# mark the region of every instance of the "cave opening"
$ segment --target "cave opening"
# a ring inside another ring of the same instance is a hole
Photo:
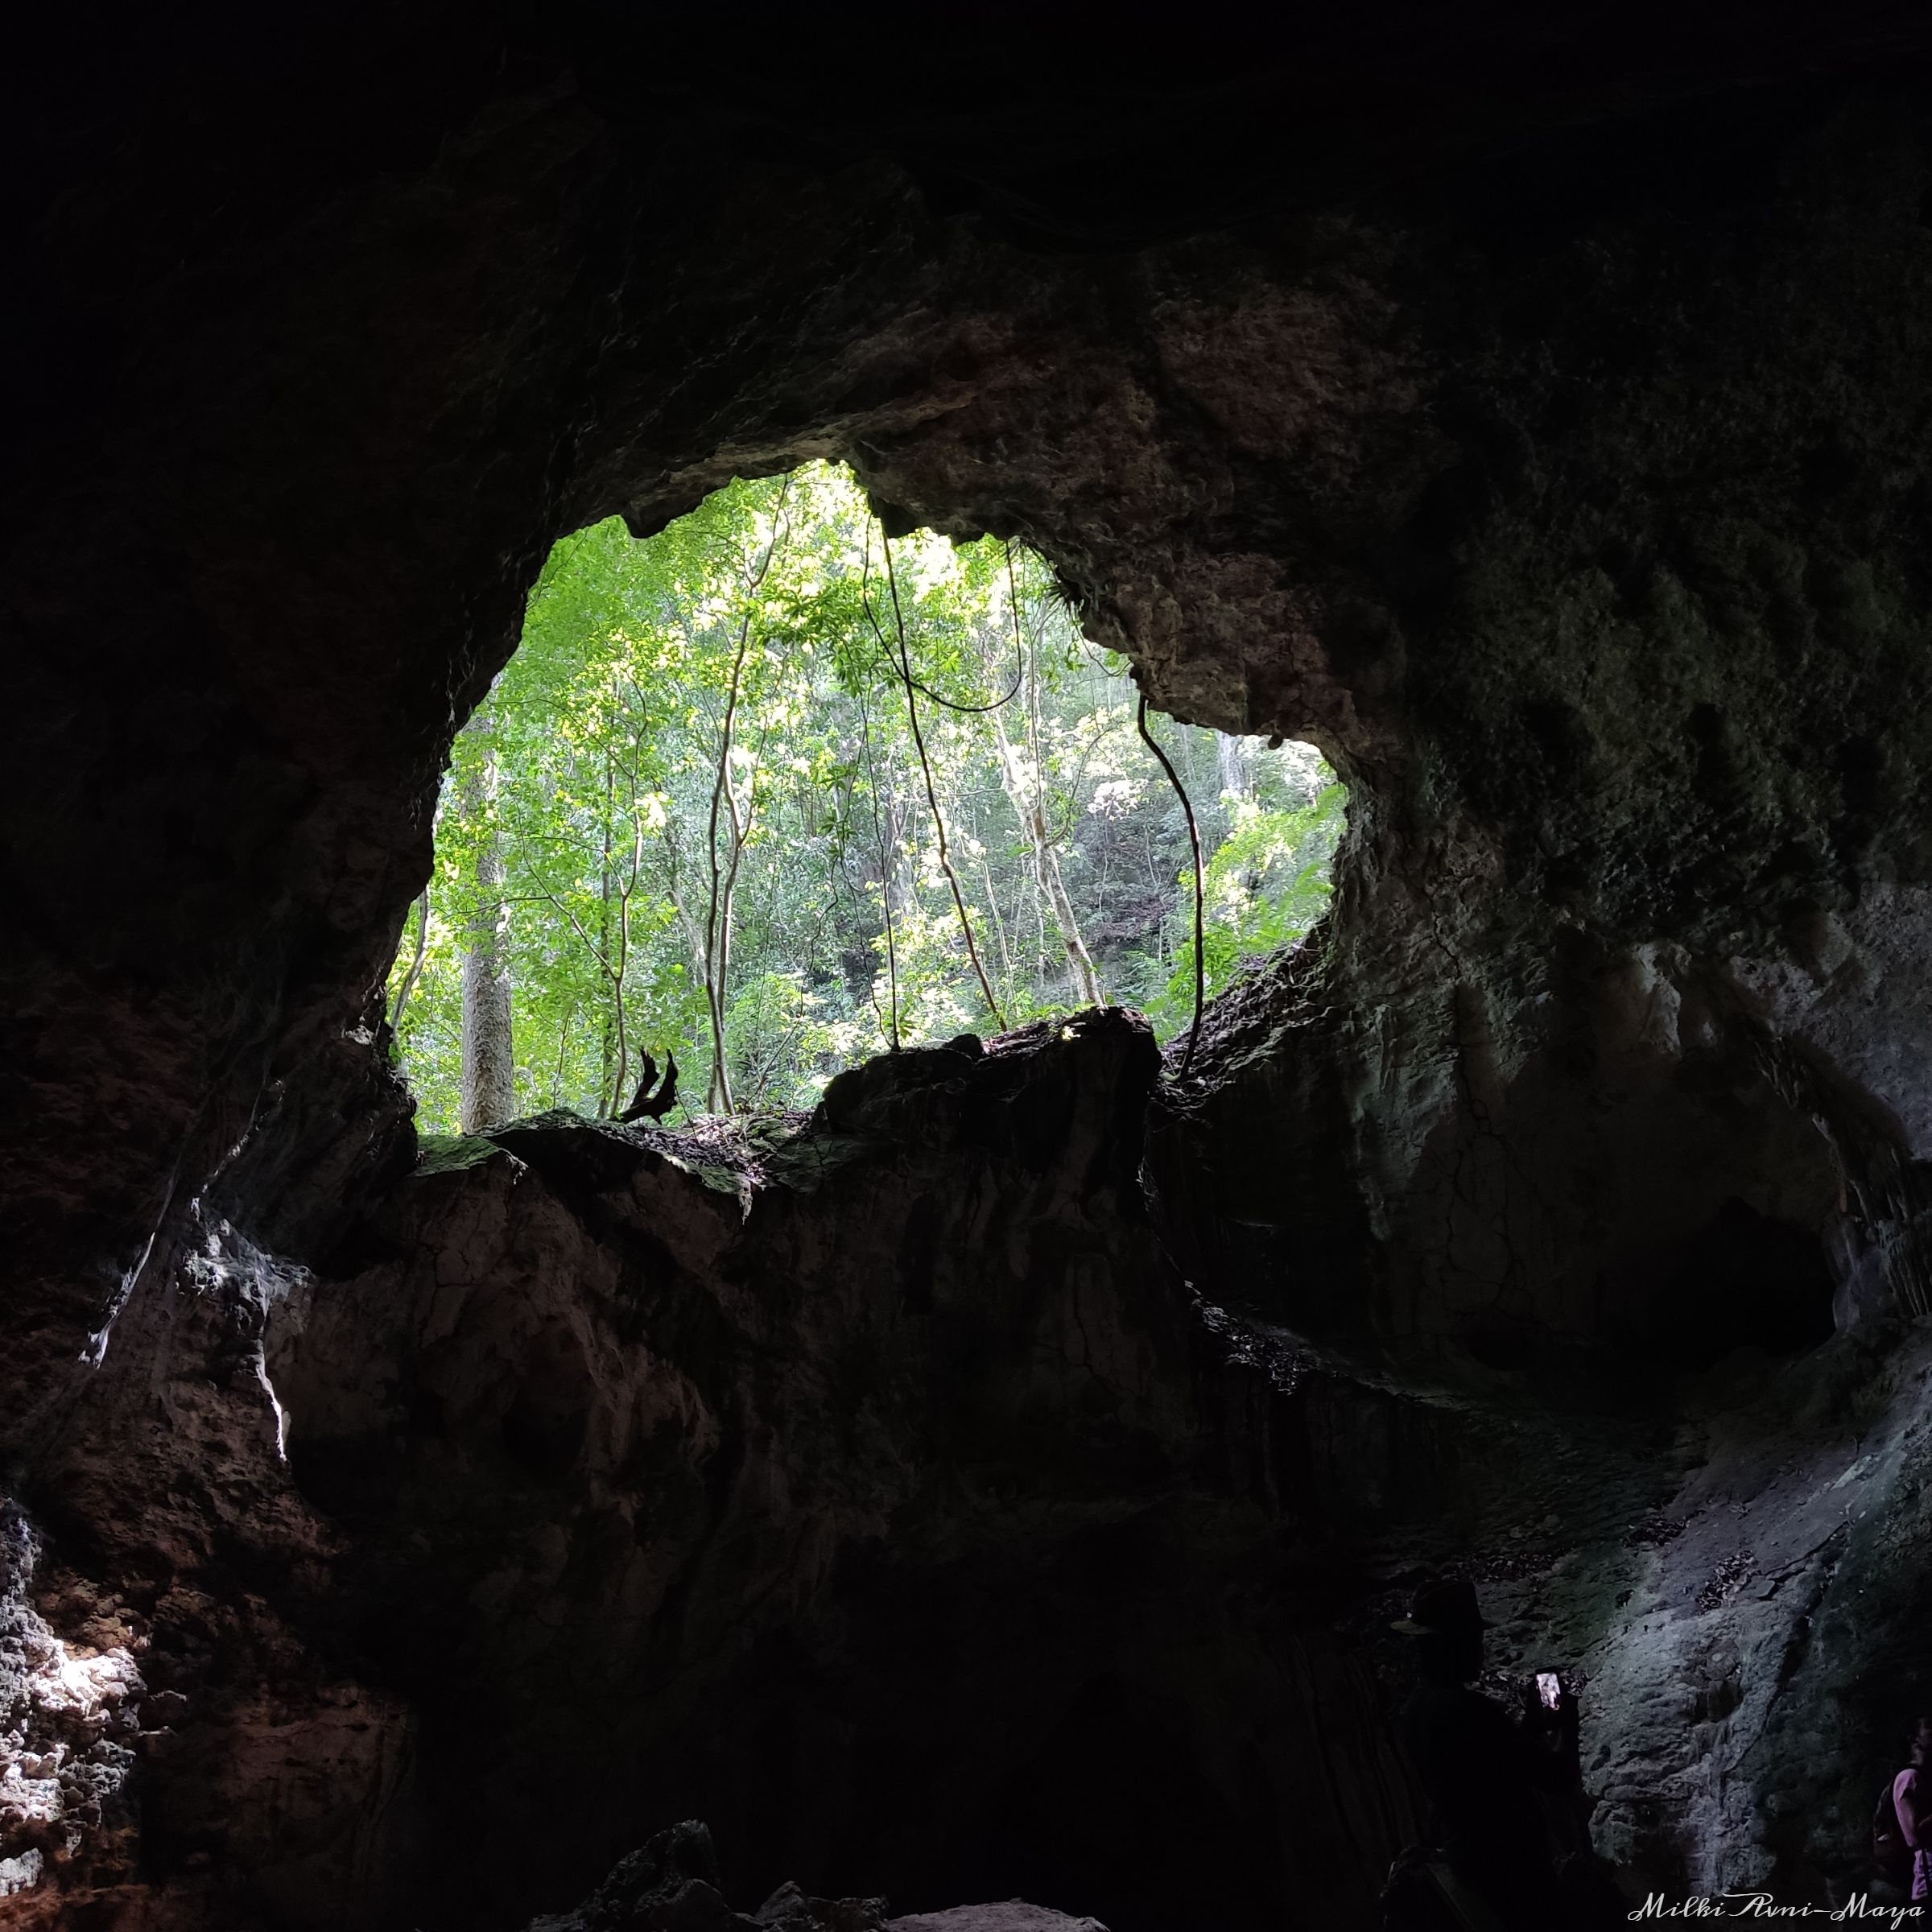
[[[1192,726],[1137,708],[1128,659],[1084,636],[1078,605],[1037,552],[1010,540],[887,534],[849,469],[817,461],[780,475],[734,481],[652,536],[635,539],[616,517],[560,539],[529,594],[518,650],[457,737],[436,811],[435,872],[407,917],[387,985],[390,1031],[427,1131],[452,1134],[561,1108],[590,1118],[617,1116],[634,1088],[648,1117],[682,1119],[810,1108],[836,1073],[875,1053],[1118,1004],[1141,1009],[1164,1041],[1191,1024],[1195,996],[1194,869],[1189,813],[1201,840],[1201,984],[1211,997],[1252,960],[1301,941],[1325,910],[1347,792],[1314,746]]]

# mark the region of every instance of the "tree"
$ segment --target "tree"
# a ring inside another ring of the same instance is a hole
[[[1047,790],[1040,747],[1042,683],[1036,648],[1026,635],[1009,546],[1006,554],[1008,599],[1015,638],[1018,688],[1024,696],[1025,758],[1013,745],[1003,719],[1004,704],[991,708],[989,715],[1005,795],[1028,837],[1038,887],[1051,905],[1061,941],[1078,980],[1084,1004],[1091,1006],[1104,1004],[1104,995],[1060,867],[1059,844],[1049,829]]]
[[[709,1096],[712,1106],[727,1113],[733,1109],[726,1048],[726,1016],[734,896],[758,801],[758,750],[745,761],[745,792],[741,803],[733,762],[737,748],[733,735],[741,703],[745,696],[746,659],[758,610],[756,600],[786,532],[785,491],[782,487],[762,559],[745,577],[719,738],[708,830],[709,886],[703,960],[704,980],[713,1042]],[[728,844],[721,857],[719,848],[720,801],[727,809]]]
[[[409,967],[394,994],[388,1019],[392,1034],[399,1034],[411,995],[421,975],[427,956],[431,919],[428,887],[425,887],[411,909],[416,920],[417,935]]]
[[[889,539],[881,533],[881,543],[893,608],[898,665],[904,690],[909,728],[924,782],[935,837],[937,861],[946,878],[956,910],[967,952],[989,1012],[999,1028],[1005,1025],[979,954],[966,901],[951,857],[945,819],[919,716],[916,690],[896,576],[893,568]]]
[[[1192,882],[1184,817],[1136,724],[1125,663],[1091,646],[1039,559],[991,539],[956,545],[924,533],[886,541],[848,472],[812,464],[786,477],[739,481],[642,542],[613,519],[561,540],[530,591],[521,646],[457,745],[438,816],[436,872],[393,976],[392,1023],[426,1125],[473,1127],[493,1113],[559,1105],[606,1117],[627,1097],[645,1052],[687,1067],[686,1104],[719,1109],[809,1105],[837,1070],[866,1054],[1117,998],[1145,1006],[1164,1034],[1188,1022],[1174,984],[1193,976]],[[1319,759],[1152,718],[1149,726],[1194,800],[1206,858],[1203,977],[1212,989],[1255,948],[1291,941],[1319,914],[1341,809]]]
[[[459,789],[460,809],[471,835],[472,891],[462,967],[462,1048],[460,1117],[463,1132],[473,1133],[514,1117],[516,1111],[512,1002],[506,947],[508,909],[503,897],[504,874],[502,835],[493,816],[497,774],[489,716],[480,712],[464,729],[476,749]]]

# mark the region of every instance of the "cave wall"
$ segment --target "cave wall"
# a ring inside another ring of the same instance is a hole
[[[1109,67],[1053,134],[974,159],[1036,101],[947,97],[916,141],[903,124],[836,134],[702,89],[613,84],[622,35],[597,56],[502,22],[455,34],[427,14],[398,20],[379,80],[352,32],[258,72],[195,45],[104,102],[42,107],[43,314],[10,456],[6,622],[16,778],[6,803],[5,1350],[11,1810],[23,1922],[361,1923],[358,1915],[560,1905],[700,1785],[731,1856],[927,1905],[1041,1856],[1018,1823],[1057,1754],[1179,1739],[1170,1796],[1220,1851],[1221,1909],[1359,1918],[1414,1818],[1386,1729],[1402,1666],[1381,1632],[1406,1581],[1428,1563],[1472,1565],[1495,1600],[1501,1658],[1584,1660],[1604,1845],[1636,1876],[1843,1889],[1856,1868],[1862,1785],[1918,1684],[1910,1539],[1919,1480],[1927,728],[1926,295],[1932,149],[1908,72],[1850,31],[1798,74],[1768,29],[1765,85],[1651,72],[1613,102],[1505,62],[1484,113],[1377,130],[1413,72],[1307,143],[1271,144],[1282,103],[1356,72],[1334,49],[1260,88],[1186,68],[1125,89]],[[849,460],[892,526],[994,531],[1034,543],[1154,700],[1224,727],[1319,743],[1352,785],[1335,910],[1325,932],[1232,994],[1212,1018],[1201,1062],[1028,1158],[1108,1174],[975,1183],[917,1158],[806,1189],[793,1176],[721,1191],[634,1142],[538,1125],[455,1172],[418,1172],[407,1098],[386,1069],[378,989],[427,864],[434,793],[451,734],[514,644],[519,602],[561,532],[621,510],[644,532],[733,473]],[[1012,1264],[984,1335],[947,1338],[906,1302],[904,1251],[982,1213],[1052,1228],[1104,1258],[1135,1426],[1109,1437],[1073,1391],[1091,1332],[1040,1326],[1034,1294],[1086,1291],[1067,1255]],[[950,1439],[902,1393],[983,1342],[988,1409]],[[1215,117],[1263,155],[1242,197],[1199,159],[1150,159]],[[1107,1803],[1063,1818],[1052,1884],[1100,1883]],[[956,1843],[906,1825],[908,1788],[976,1822]],[[537,1820],[497,1880],[470,1854],[506,1816]],[[979,1728],[981,1744],[908,1782],[881,1768]],[[900,1389],[859,1440],[825,1391]],[[640,1418],[684,1432],[634,1468]],[[856,1215],[881,1246],[828,1262]],[[906,1644],[983,1605],[949,1648]],[[624,1616],[654,1633],[619,1667]]]

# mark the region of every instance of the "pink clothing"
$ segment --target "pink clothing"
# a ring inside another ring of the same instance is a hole
[[[1909,1766],[1896,1775],[1893,1787],[1893,1803],[1902,1836],[1913,1854],[1912,1897],[1914,1901],[1932,1899],[1932,1843],[1922,1845],[1915,1828],[1918,1810],[1919,1768]]]

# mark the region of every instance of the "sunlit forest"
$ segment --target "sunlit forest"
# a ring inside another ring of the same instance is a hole
[[[406,923],[387,994],[398,1051],[427,1129],[448,1133],[556,1107],[600,1117],[620,1111],[645,1073],[675,1060],[679,1117],[809,1107],[839,1069],[890,1047],[1001,1030],[1104,1001],[1141,1008],[1165,1038],[1190,1024],[1195,1000],[1195,865],[1183,801],[1141,732],[1126,661],[1090,643],[1038,558],[992,538],[960,545],[923,533],[887,541],[848,471],[819,464],[780,477],[733,483],[651,539],[637,542],[614,518],[559,542],[530,596],[520,647],[457,741],[437,815],[434,877]],[[1345,795],[1312,748],[1192,729],[1148,712],[1144,724],[1191,804],[1203,856],[1202,980],[1212,995],[1250,958],[1301,939],[1323,910]]]

